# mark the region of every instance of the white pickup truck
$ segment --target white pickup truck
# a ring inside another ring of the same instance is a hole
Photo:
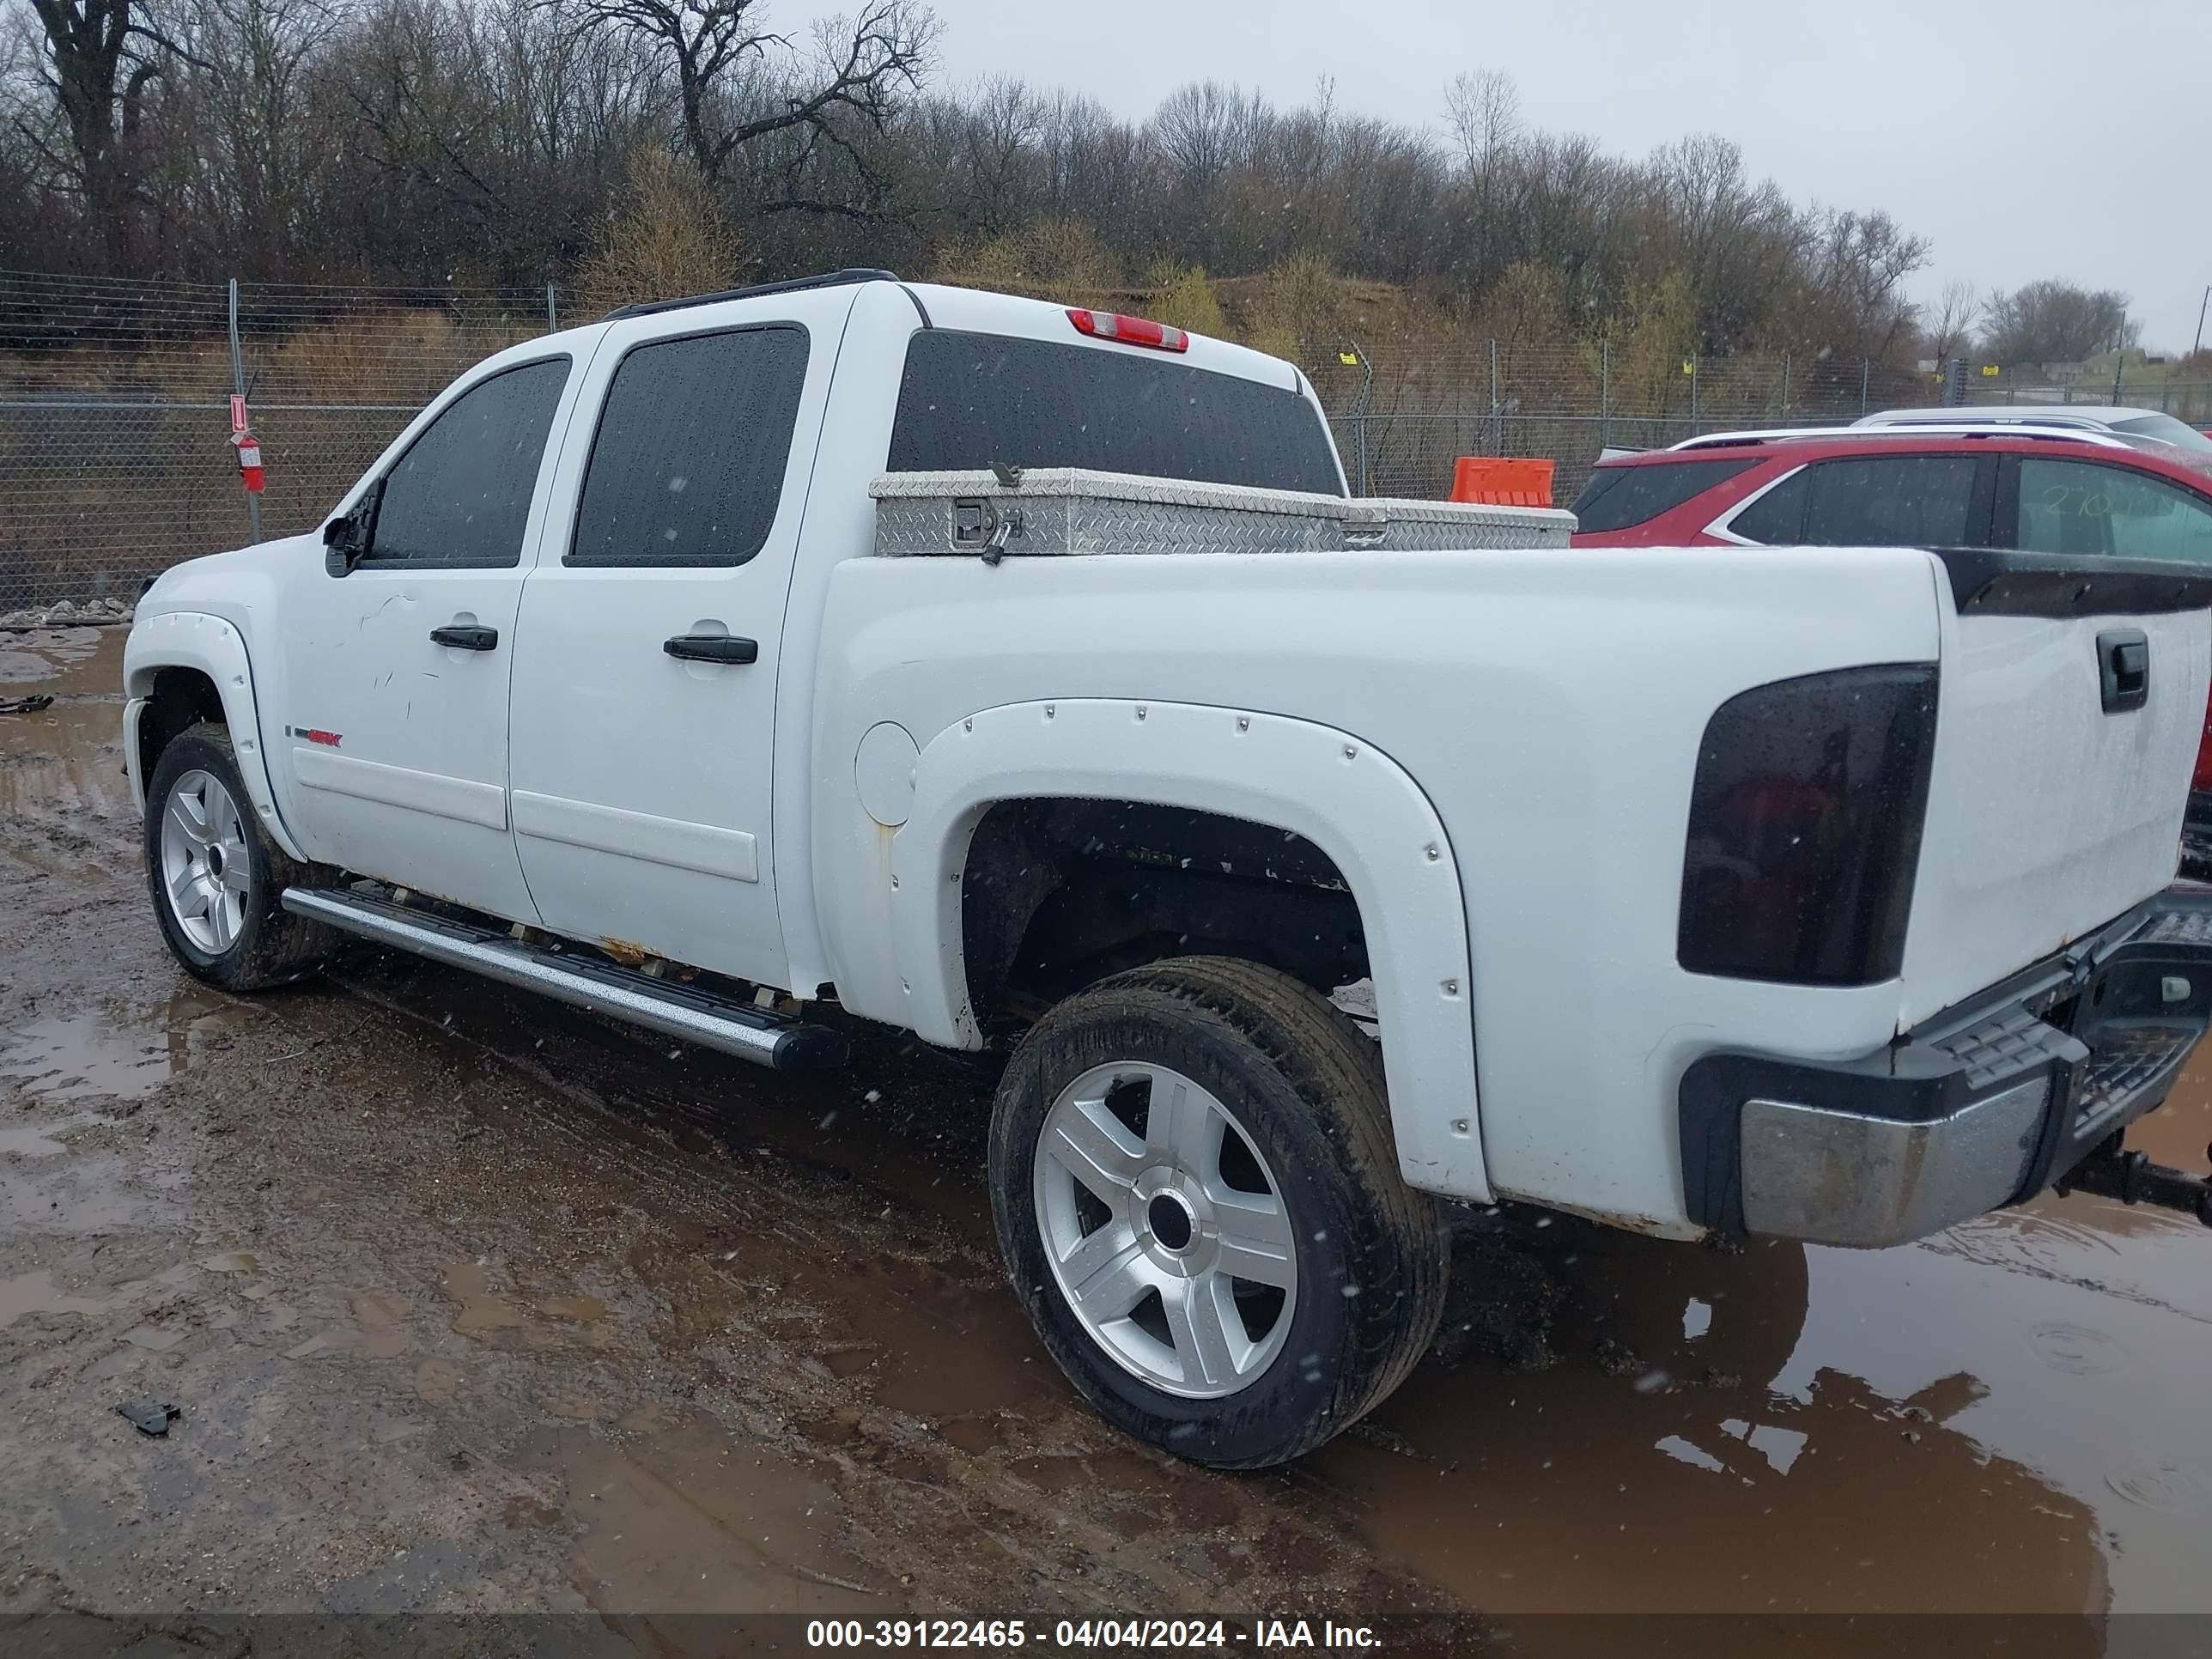
[[[1542,514],[1506,547],[1492,517],[1349,501],[1319,404],[1291,365],[1132,318],[851,273],[625,312],[492,356],[423,410],[315,534],[179,564],[144,594],[127,648],[126,748],[159,925],[187,970],[240,992],[299,976],[356,934],[781,1067],[837,1064],[855,1018],[903,1028],[947,1048],[1008,1052],[990,1137],[991,1200],[1012,1285],[1057,1361],[1106,1416],[1156,1446],[1223,1468],[1289,1459],[1357,1420],[1404,1377],[1431,1340],[1443,1292],[1451,1206],[1515,1200],[1676,1239],[1720,1230],[1871,1246],[1910,1239],[2065,1182],[2207,1212],[2202,1182],[2121,1152],[2119,1131],[2161,1101],[2212,1014],[2212,910],[2167,891],[2212,663],[2212,580],[2175,567],[1902,549],[1566,550]]]

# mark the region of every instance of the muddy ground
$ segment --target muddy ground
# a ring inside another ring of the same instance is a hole
[[[0,636],[0,696],[53,693],[46,710],[0,719],[0,1611],[61,1607],[149,1625],[221,1610],[565,1609],[602,1615],[617,1650],[683,1650],[689,1611],[1480,1613],[1545,1646],[1536,1612],[2200,1611],[2212,1602],[2212,1237],[2176,1218],[2052,1199],[1906,1249],[1869,1255],[1774,1244],[1730,1253],[1503,1217],[1463,1244],[1468,1271],[1439,1355],[1369,1423],[1296,1468],[1258,1477],[1212,1475],[1139,1449],[1097,1422],[1048,1363],[999,1277],[981,1184],[987,1084],[892,1038],[864,1043],[848,1072],[796,1082],[625,1031],[443,970],[362,953],[325,980],[254,1000],[228,999],[179,975],[152,925],[118,745],[119,635],[82,629]],[[2212,1131],[2212,1059],[2142,1138],[2166,1161],[2197,1165]],[[149,1395],[182,1409],[166,1438],[142,1437],[113,1407]]]

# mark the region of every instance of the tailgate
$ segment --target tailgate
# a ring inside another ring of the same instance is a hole
[[[1936,743],[1925,829],[1905,953],[1903,1025],[1908,1027],[2091,931],[2170,884],[2212,675],[2212,579],[2185,568],[2016,554],[1940,554],[1945,575]],[[2147,672],[2139,702],[2127,671],[2139,662]],[[2113,654],[2130,643],[2142,647],[2141,658]]]

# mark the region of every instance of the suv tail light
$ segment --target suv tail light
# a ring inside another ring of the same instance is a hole
[[[2191,793],[2212,791],[2212,703],[2208,703],[2207,718],[2191,780]]]
[[[1115,340],[1121,343],[1177,352],[1187,352],[1190,338],[1184,330],[1142,318],[1085,308],[1067,308],[1066,315],[1078,331],[1086,336]]]
[[[1691,972],[1802,984],[1860,986],[1893,977],[1899,972],[1929,791],[1937,702],[1937,668],[1932,664],[1857,668],[1777,682],[1734,696],[1711,716],[1700,748],[1691,805],[1678,925],[1678,963]]]

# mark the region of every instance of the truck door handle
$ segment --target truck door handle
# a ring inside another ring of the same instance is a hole
[[[684,660],[726,664],[750,664],[757,661],[758,643],[753,639],[719,635],[689,634],[673,636],[665,641],[663,649],[669,657]]]
[[[432,642],[442,646],[472,651],[489,651],[496,648],[499,639],[498,629],[486,626],[454,624],[434,629],[429,636]]]
[[[2103,709],[2107,714],[2123,713],[2146,707],[2148,688],[2148,640],[2142,629],[2112,629],[2099,635],[2097,643]]]

